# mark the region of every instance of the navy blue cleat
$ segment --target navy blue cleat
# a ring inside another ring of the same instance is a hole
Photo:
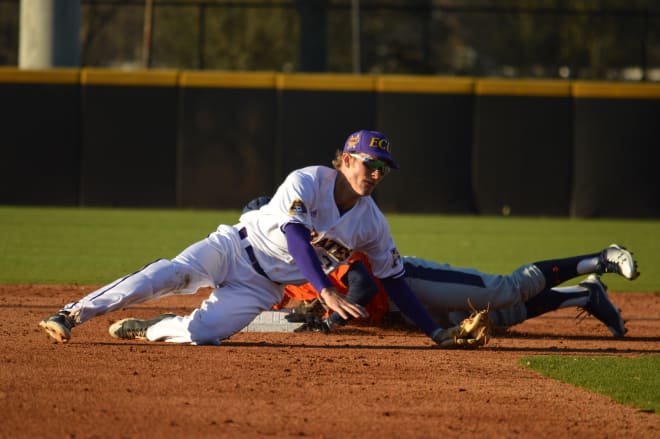
[[[620,311],[608,298],[606,285],[601,282],[600,278],[593,273],[578,285],[588,289],[590,291],[588,302],[581,308],[602,322],[607,327],[614,337],[623,337],[626,333],[625,323],[621,316]]]

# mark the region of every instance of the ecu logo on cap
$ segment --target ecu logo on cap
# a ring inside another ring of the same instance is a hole
[[[372,137],[370,142],[369,145],[370,148],[376,148],[385,151],[389,153],[391,152],[391,148],[389,140],[386,138]]]
[[[293,216],[298,215],[303,215],[307,214],[307,209],[305,205],[302,200],[298,199],[297,199],[292,202],[292,203],[289,209],[289,214]]]
[[[360,140],[360,138],[359,134],[355,134],[355,135],[350,136],[347,143],[348,143],[348,149],[355,149]]]

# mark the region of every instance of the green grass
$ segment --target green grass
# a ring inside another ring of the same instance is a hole
[[[0,283],[100,284],[108,282],[160,257],[171,258],[189,245],[205,237],[221,223],[232,224],[238,221],[239,211],[63,208],[19,207],[0,207]],[[607,276],[606,282],[612,291],[660,291],[660,272],[650,268],[660,266],[660,221],[630,220],[579,220],[567,219],[421,215],[390,215],[388,219],[400,252],[405,255],[414,255],[465,267],[473,267],[490,273],[508,273],[520,265],[544,259],[582,254],[597,251],[613,242],[628,246],[640,262],[641,277],[633,283],[617,276]]]
[[[618,402],[635,407],[645,411],[660,413],[660,355],[633,358],[603,357],[536,356],[519,359],[519,363],[544,375],[562,381],[606,395]]]
[[[29,208],[0,207],[0,283],[102,284],[129,273],[158,258],[172,258],[187,246],[205,237],[223,222],[233,224],[238,217],[238,212],[121,209]]]

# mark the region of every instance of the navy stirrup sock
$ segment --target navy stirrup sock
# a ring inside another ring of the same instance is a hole
[[[556,286],[568,280],[576,277],[580,274],[577,270],[577,266],[582,260],[597,257],[599,253],[559,259],[548,260],[536,262],[533,264],[541,270],[545,277],[546,281],[546,287],[549,288]]]
[[[589,295],[589,291],[579,292],[560,292],[549,289],[546,288],[537,295],[525,303],[525,307],[527,312],[527,319],[529,319],[540,315],[560,308],[562,304],[568,300],[584,297]]]

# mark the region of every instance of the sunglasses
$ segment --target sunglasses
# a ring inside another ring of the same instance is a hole
[[[350,153],[349,155],[357,159],[361,160],[363,164],[367,167],[368,170],[372,172],[376,171],[380,171],[383,176],[389,174],[392,168],[384,162],[380,160],[358,154]]]

